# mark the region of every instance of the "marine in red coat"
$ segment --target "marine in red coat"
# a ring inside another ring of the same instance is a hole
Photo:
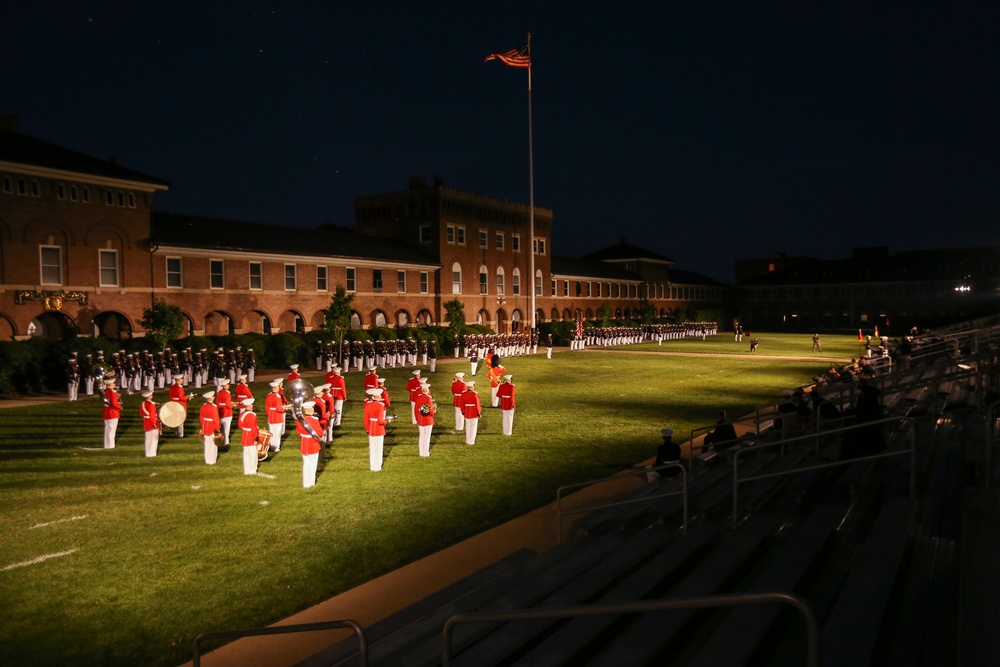
[[[104,448],[109,449],[115,448],[116,444],[115,442],[117,427],[121,412],[122,406],[116,390],[116,382],[114,378],[107,378],[105,381],[105,388],[103,392],[104,404],[102,414],[104,426]]]
[[[140,413],[143,423],[145,453],[146,457],[155,457],[157,453],[160,424],[155,403],[152,400],[152,391],[147,391],[142,393],[143,400],[140,406]]]
[[[256,475],[258,463],[258,454],[257,447],[260,437],[258,418],[253,409],[254,398],[250,397],[241,401],[241,411],[237,421],[241,434],[241,444],[243,448],[244,475]]]
[[[321,449],[321,443],[310,433],[310,429],[318,435],[322,430],[319,421],[314,415],[315,401],[305,401],[302,406],[301,420],[296,420],[296,430],[300,438],[300,450],[303,457],[303,487],[308,488],[315,485],[319,453]]]
[[[184,379],[182,375],[174,375],[174,384],[168,389],[168,397],[171,402],[175,402],[181,405],[184,409],[186,414],[187,409],[188,399],[183,386]],[[176,429],[176,433],[177,437],[184,438],[184,423],[182,422]]]
[[[222,425],[218,409],[214,402],[215,398],[215,391],[209,391],[202,395],[205,401],[200,410],[201,435],[203,439],[205,463],[212,466],[217,462],[218,450],[214,440],[215,434],[221,432]]]
[[[461,396],[461,407],[465,422],[466,444],[471,445],[475,444],[478,428],[478,423],[481,412],[481,405],[478,393],[474,390],[475,381],[470,381],[466,383],[466,390]]]
[[[508,374],[503,376],[503,381],[497,389],[497,397],[502,414],[502,433],[508,436],[512,435],[512,431],[514,412],[516,408],[515,398],[516,392],[516,388],[512,381],[512,376]]]
[[[455,430],[463,430],[465,426],[461,405],[461,397],[467,387],[464,378],[465,375],[462,371],[455,373],[455,379],[451,385],[451,390],[453,397],[453,405],[455,412]]]
[[[437,406],[430,394],[430,386],[424,383],[414,401],[414,417],[418,426],[418,452],[421,457],[428,457],[430,453],[430,443]]]

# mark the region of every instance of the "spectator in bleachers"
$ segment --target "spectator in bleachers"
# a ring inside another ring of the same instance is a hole
[[[736,446],[740,444],[734,426],[727,418],[727,414],[725,410],[720,410],[716,428],[705,436],[703,443],[702,452],[711,451],[720,452],[726,449]]]
[[[840,460],[878,454],[885,450],[886,444],[882,423],[878,423],[852,430],[846,433],[841,448]],[[880,390],[863,378],[859,383],[859,393],[854,412],[856,419],[856,424],[865,424],[871,422],[876,422],[884,418],[884,412],[881,403]]]
[[[680,461],[681,451],[679,445],[673,442],[672,437],[673,433],[672,429],[666,428],[661,430],[663,441],[658,447],[654,467],[676,463]],[[669,468],[649,473],[649,477],[655,479],[654,476],[669,477],[673,477],[681,473],[679,468]]]

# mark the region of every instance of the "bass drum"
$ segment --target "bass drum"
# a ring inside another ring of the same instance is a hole
[[[186,410],[180,403],[174,402],[169,402],[160,407],[159,417],[162,424],[169,428],[176,428],[182,425],[186,418]]]

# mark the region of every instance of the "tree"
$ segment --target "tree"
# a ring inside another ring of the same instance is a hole
[[[334,293],[331,298],[330,306],[324,310],[324,320],[323,329],[331,333],[337,345],[336,354],[342,365],[344,361],[341,357],[343,339],[350,327],[351,321],[352,305],[355,294],[347,292],[344,286],[338,284]]]
[[[644,324],[651,324],[656,317],[657,312],[655,307],[647,298],[641,298],[638,309],[639,311],[639,320]]]
[[[462,335],[465,329],[465,322],[464,305],[461,300],[456,298],[444,303],[445,313],[445,318],[449,325],[455,335]]]
[[[152,307],[144,309],[142,318],[138,322],[145,329],[147,337],[153,340],[158,350],[162,350],[168,341],[179,337],[184,329],[185,316],[179,306],[168,304],[163,299],[154,299]]]
[[[607,302],[603,302],[596,310],[596,317],[599,327],[608,327],[613,315],[612,309]]]

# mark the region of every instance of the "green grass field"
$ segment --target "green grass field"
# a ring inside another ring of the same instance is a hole
[[[369,472],[367,443],[361,427],[361,374],[349,373],[344,425],[321,465],[316,488],[301,488],[301,459],[295,437],[260,471],[274,478],[243,476],[239,445],[221,454],[217,466],[205,466],[191,415],[185,440],[164,435],[158,458],[144,458],[137,397],[126,397],[116,450],[103,451],[100,399],[0,410],[0,529],[5,537],[0,552],[0,664],[175,665],[190,659],[190,643],[199,632],[266,625],[442,548],[552,501],[559,485],[610,475],[652,457],[659,442],[659,429],[668,425],[681,434],[714,421],[718,407],[740,415],[775,398],[785,388],[807,384],[835,358],[858,356],[853,338],[824,336],[824,355],[811,353],[810,335],[759,334],[762,346],[753,357],[729,336],[628,347],[651,355],[592,350],[506,359],[519,391],[513,438],[500,435],[500,411],[485,409],[477,445],[469,447],[453,428],[453,412],[447,399],[452,371],[469,371],[467,362],[442,359],[430,383],[441,405],[429,460],[417,457],[416,428],[408,423],[404,386],[412,368],[385,371],[400,420],[387,438],[384,471]],[[480,371],[480,396],[489,404],[488,384]],[[667,351],[696,353],[693,357],[654,353]],[[267,386],[253,386],[260,403]],[[814,359],[780,359],[770,355],[792,355]]]

